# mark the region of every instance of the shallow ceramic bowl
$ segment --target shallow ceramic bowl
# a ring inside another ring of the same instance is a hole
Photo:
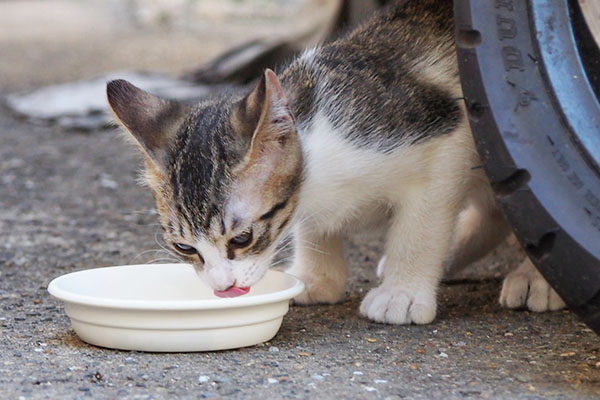
[[[47,288],[50,294],[65,302],[65,312],[71,319],[72,327],[82,340],[95,345],[111,348],[159,352],[178,352],[219,350],[244,347],[264,342],[275,336],[289,307],[289,300],[303,291],[303,283],[291,275],[272,270],[245,295],[233,298],[219,298],[196,274],[192,266],[185,264],[148,264],[91,269],[67,274],[54,279]]]

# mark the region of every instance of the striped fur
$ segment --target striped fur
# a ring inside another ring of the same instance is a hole
[[[342,299],[347,273],[342,247],[344,231],[374,225],[389,231],[385,254],[380,265],[384,283],[369,292],[361,306],[361,312],[373,320],[390,323],[428,323],[435,317],[437,288],[447,259],[461,260],[462,244],[475,242],[461,234],[478,235],[471,228],[455,229],[458,222],[483,218],[459,218],[466,204],[477,204],[480,215],[499,215],[482,169],[472,168],[480,163],[464,117],[453,44],[452,2],[448,0],[402,1],[380,12],[350,34],[330,44],[306,51],[278,75],[268,69],[251,91],[237,90],[190,107],[156,98],[120,80],[108,84],[109,101],[118,118],[138,142],[146,157],[148,183],[154,192],[167,242],[183,245],[184,258],[193,264],[215,290],[254,285],[266,272],[278,243],[289,231],[294,230],[296,253],[290,272],[305,280],[307,291],[295,299],[298,304],[333,303]],[[506,226],[499,221],[500,232],[482,246],[493,247],[506,233]]]

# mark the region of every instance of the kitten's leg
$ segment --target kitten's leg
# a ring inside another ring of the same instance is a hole
[[[504,280],[500,298],[501,305],[510,308],[520,308],[526,305],[529,310],[537,312],[542,312],[550,310],[558,310],[564,308],[566,305],[556,292],[550,286],[545,279],[527,257],[517,269],[508,274]]]
[[[448,197],[434,195],[425,187],[418,193],[414,193],[403,201],[401,206],[396,209],[387,237],[385,257],[382,261],[383,281],[380,286],[371,290],[361,303],[360,312],[374,321],[387,323],[402,324],[414,323],[425,324],[432,321],[436,314],[436,293],[443,271],[443,265],[449,245],[458,207],[447,201]]]
[[[510,232],[510,228],[503,214],[496,204],[490,190],[481,190],[469,197],[468,205],[458,216],[455,236],[451,250],[451,257],[447,266],[447,272],[455,273],[477,259],[485,255],[500,243]],[[564,308],[565,304],[559,296],[550,286],[527,257],[517,269],[508,274],[503,283],[500,299],[502,305],[509,308],[519,308],[526,305],[529,310],[540,312]]]
[[[467,205],[458,216],[453,239],[445,269],[447,273],[456,273],[473,262],[484,256],[500,244],[510,232],[510,228],[502,212],[494,200],[492,193],[486,182],[485,186],[479,190],[473,191],[467,200]]]
[[[295,233],[295,253],[292,267],[286,271],[302,280],[305,284],[305,291],[294,299],[295,304],[303,305],[316,304],[333,304],[339,302],[344,295],[347,278],[347,265],[343,256],[343,240],[341,234],[324,235],[309,234],[300,229]]]

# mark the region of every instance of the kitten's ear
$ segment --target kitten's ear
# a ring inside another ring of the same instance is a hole
[[[284,90],[275,73],[268,68],[254,90],[238,104],[238,108],[234,113],[233,126],[239,136],[244,138],[248,145],[244,161],[240,166],[235,188],[232,192],[232,204],[243,204],[245,209],[251,209],[258,215],[259,211],[263,212],[274,204],[279,204],[283,198],[289,198],[291,194],[296,192],[301,178],[303,162],[302,151],[294,120]]]
[[[267,69],[259,82],[252,92],[241,101],[235,114],[234,120],[234,124],[240,126],[238,130],[241,134],[251,140],[252,148],[268,142],[276,141],[279,142],[285,141],[285,137],[292,131],[294,131],[294,119],[288,105],[287,98],[279,80],[273,70]]]
[[[136,140],[151,162],[163,172],[166,168],[166,160],[170,143],[174,139],[181,124],[189,111],[188,107],[180,103],[161,99],[142,90],[124,80],[115,80],[107,83],[107,95],[110,106],[119,121]]]

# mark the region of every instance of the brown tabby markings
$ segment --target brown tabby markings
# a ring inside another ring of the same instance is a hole
[[[217,246],[225,244],[227,257],[233,259],[249,254],[259,254],[269,248],[287,226],[297,202],[304,167],[295,126],[307,128],[318,109],[329,116],[334,126],[346,132],[348,139],[360,146],[372,146],[384,152],[452,131],[458,122],[458,106],[446,92],[420,79],[411,69],[423,56],[424,38],[445,37],[437,44],[439,53],[453,53],[451,3],[429,0],[390,7],[346,37],[313,52],[311,57],[297,59],[281,74],[281,86],[274,75],[265,75],[249,95],[238,92],[205,101],[192,108],[175,102],[160,100],[123,81],[113,81],[107,86],[109,101],[116,115],[137,140],[146,155],[147,181],[154,192],[162,226],[169,242],[193,244],[201,237]],[[230,249],[225,243],[243,227],[239,215],[225,216],[225,206],[232,196],[259,206],[263,210],[254,225],[253,243],[244,249]]]
[[[234,261],[262,255],[272,248],[293,219],[305,170],[303,154],[299,134],[309,135],[317,114],[326,116],[335,130],[343,133],[348,141],[358,148],[369,148],[385,154],[454,131],[459,121],[459,108],[448,91],[425,80],[420,74],[420,63],[427,64],[429,54],[434,51],[440,61],[453,52],[452,2],[425,0],[395,5],[379,13],[349,35],[295,60],[277,77],[268,70],[251,92],[237,91],[204,101],[192,107],[156,98],[124,81],[110,81],[107,90],[110,104],[116,114],[140,145],[146,157],[147,180],[155,195],[162,225],[168,242],[196,246],[200,243],[210,243],[223,258]],[[230,246],[229,241],[238,234],[252,229],[252,242],[243,248]],[[201,267],[202,254],[195,256],[182,255]]]

